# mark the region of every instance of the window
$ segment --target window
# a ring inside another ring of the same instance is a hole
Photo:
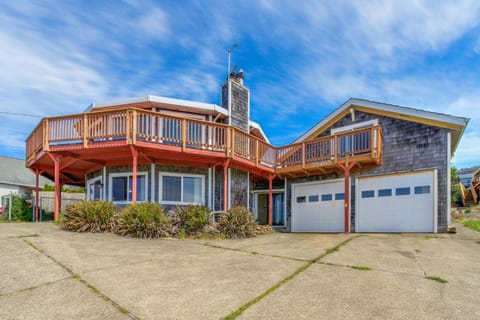
[[[416,186],[414,189],[414,193],[417,194],[429,194],[430,192],[430,186],[426,185],[428,186]]]
[[[331,201],[332,199],[332,194],[322,194],[321,199],[323,201]]]
[[[306,196],[300,196],[296,198],[296,202],[299,203],[305,203],[306,201]]]
[[[365,190],[367,191],[362,191],[362,198],[373,198],[375,193],[374,190]]]
[[[319,200],[319,196],[317,195],[310,195],[308,201],[311,202],[318,202]]]
[[[103,189],[102,178],[98,177],[87,181],[87,200],[91,200],[91,201],[95,200],[99,200],[103,199]]]
[[[345,195],[343,194],[345,193],[336,193],[335,196],[335,200],[344,200]]]
[[[200,175],[188,175],[169,173],[162,173],[160,176],[160,202],[167,204],[204,204],[204,176]]]
[[[410,195],[410,187],[403,187],[399,188],[396,188],[396,194],[397,196]]]
[[[378,197],[388,197],[392,196],[392,189],[382,189],[378,190]]]
[[[117,204],[124,204],[128,203],[132,201],[132,174],[128,173],[114,173],[110,175],[110,181],[109,196],[110,200]],[[137,174],[137,191],[136,201],[140,202],[147,200],[147,172],[141,172]]]

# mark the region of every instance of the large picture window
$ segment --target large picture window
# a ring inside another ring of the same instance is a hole
[[[110,200],[117,204],[124,204],[128,203],[132,201],[132,183],[133,181],[132,174],[128,173],[115,173],[110,175],[110,181],[109,196]],[[137,202],[147,201],[147,172],[142,172],[137,174]]]
[[[160,186],[159,190],[160,202],[166,204],[204,204],[204,176],[200,175],[177,174],[169,173],[161,173],[159,182]]]

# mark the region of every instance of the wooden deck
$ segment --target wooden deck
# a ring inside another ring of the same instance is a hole
[[[300,176],[318,172],[339,171],[339,165],[355,162],[359,164],[379,164],[381,160],[382,142],[381,128],[377,126],[280,147],[274,147],[261,139],[228,125],[173,116],[151,111],[134,108],[120,108],[107,111],[46,118],[41,121],[26,140],[26,166],[41,171],[47,176],[52,177],[54,168],[52,154],[62,158],[61,173],[64,183],[84,184],[85,174],[106,166],[131,164],[132,152],[139,152],[139,163],[164,163],[193,166],[224,166],[227,160],[230,167],[242,169],[258,176]]]

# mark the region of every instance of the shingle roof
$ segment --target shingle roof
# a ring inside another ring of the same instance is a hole
[[[0,156],[0,184],[5,184],[21,186],[28,187],[35,187],[35,174],[27,168],[25,166],[25,161],[22,159],[13,158],[4,156]],[[42,188],[46,183],[51,184],[53,182],[43,177],[40,177],[39,184]]]

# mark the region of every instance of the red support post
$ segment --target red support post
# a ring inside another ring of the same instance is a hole
[[[272,226],[273,218],[273,183],[274,175],[270,174],[268,178],[269,185],[268,202],[268,225]]]
[[[137,172],[138,156],[138,152],[136,148],[135,147],[131,145],[130,147],[131,149],[133,161],[132,159],[132,203],[135,204],[137,199]]]
[[[39,218],[39,207],[38,209],[39,201],[39,179],[40,171],[39,169],[35,169],[36,180],[35,197],[35,222],[38,222]]]
[[[58,156],[52,156],[52,158],[54,162],[54,182],[55,186],[54,205],[54,220],[57,221],[59,217],[59,215],[61,208],[61,192],[60,171],[60,157]]]
[[[349,165],[350,164],[343,165],[339,163],[338,166],[343,170],[345,175],[344,180],[344,232],[348,233],[349,231],[350,233],[350,215],[349,217],[350,209],[350,171],[356,164],[356,162],[354,162]]]

